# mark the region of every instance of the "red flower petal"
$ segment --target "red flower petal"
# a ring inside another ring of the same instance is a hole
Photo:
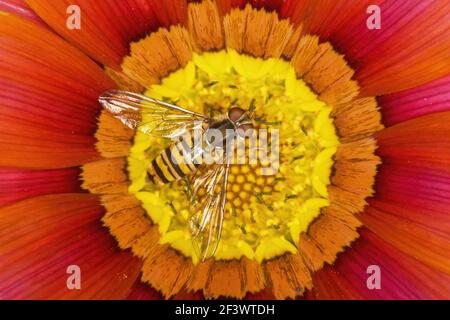
[[[448,124],[450,120],[450,112],[442,112],[424,116],[395,125],[382,131],[378,135],[379,153],[383,158],[383,165],[377,177],[376,190],[376,199],[370,201],[371,207],[360,217],[367,227],[376,233],[384,240],[400,250],[427,265],[450,274],[450,217],[448,213],[450,209],[450,128]]]
[[[216,0],[216,2],[221,13],[224,15],[226,14],[234,8],[238,8],[237,7],[241,8],[241,9],[245,7],[246,1],[247,0]]]
[[[450,41],[448,34],[450,26],[450,20],[447,15],[450,10],[450,2],[446,1],[422,0],[409,0],[407,1],[385,1],[380,5],[382,14],[382,25],[381,30],[368,30],[363,23],[347,36],[347,40],[341,44],[345,51],[359,67],[355,76],[361,84],[361,94],[369,96],[396,92],[418,86],[447,75],[450,71],[449,57]]]
[[[381,107],[383,115],[383,121],[385,125],[389,126],[424,115],[436,112],[446,111],[450,111],[450,76],[445,77],[419,87],[394,94],[379,97],[378,101]]]
[[[253,6],[257,8],[263,8],[267,10],[278,11],[280,10],[282,5],[283,5],[284,0],[249,0],[249,3]]]
[[[177,295],[172,298],[175,300],[204,300],[205,298],[203,295],[203,293],[199,291],[195,292],[186,292],[185,290],[181,290]]]
[[[159,23],[159,26],[169,27],[170,25],[179,24],[185,24],[187,21],[187,0],[168,0],[164,1],[156,0],[147,0],[153,11]]]
[[[33,23],[17,17],[0,15],[0,53],[1,57],[0,66],[0,146],[2,152],[0,166],[35,168],[57,168],[78,165],[99,158],[94,146],[93,134],[96,129],[96,118],[100,108],[97,100],[101,92],[114,87],[114,84],[93,61],[54,34]]]
[[[39,195],[62,193],[81,192],[80,183],[78,179],[80,172],[79,168],[40,171],[16,169],[0,168],[0,206],[4,206],[21,200]]]
[[[276,299],[272,292],[269,288],[267,288],[259,292],[251,294],[247,294],[246,298],[244,299],[249,300],[276,300]]]
[[[450,211],[450,170],[446,171],[424,167],[419,167],[410,165],[406,162],[390,164],[387,160],[380,168],[376,182],[376,199],[385,202],[394,203],[411,208],[415,206],[421,208],[422,210],[427,209],[431,210],[429,218],[425,218],[427,214],[423,213],[419,223],[424,223],[431,228],[443,231],[450,230],[450,215],[446,214]],[[415,210],[411,209],[409,214],[413,214]]]
[[[0,0],[0,11],[8,12],[22,17],[38,23],[39,24],[43,26],[45,26],[45,24],[31,9],[25,2],[25,0]]]
[[[95,196],[84,194],[65,194],[35,197],[0,209],[0,240],[2,244],[0,248],[0,299],[120,299],[128,295],[140,272],[141,262],[128,252],[121,251],[114,240],[102,226],[99,220],[103,214],[103,210]],[[81,270],[81,290],[68,290],[66,281],[70,275],[66,273],[68,265],[78,265]]]
[[[371,4],[377,4],[381,0],[360,0],[356,1],[338,0],[285,0],[279,11],[282,18],[289,18],[294,24],[302,24],[304,33],[318,34],[323,41],[328,40],[333,36],[339,35],[344,32],[342,28],[350,30],[349,25],[353,25],[357,21],[365,24],[365,19],[367,19],[366,8]]]
[[[381,204],[382,209],[378,208],[370,207],[361,215],[360,219],[365,225],[369,229],[375,233],[382,239],[401,251],[434,269],[450,274],[450,237],[447,229],[444,233],[428,229],[426,224],[421,224],[408,220],[409,215],[397,210],[396,206],[388,207]],[[443,220],[448,224],[449,218]],[[373,205],[377,206],[377,202],[372,202]]]
[[[156,290],[152,288],[149,284],[144,284],[139,278],[133,286],[129,295],[128,294],[127,300],[162,300],[163,298],[161,294]]]
[[[127,298],[129,300],[159,300],[163,299],[163,297],[160,292],[159,292],[146,283],[142,283],[139,279],[134,285],[131,292]],[[194,293],[183,290],[172,298],[175,300],[204,300],[204,297],[201,292],[196,292]]]
[[[370,231],[364,228],[361,232],[361,237],[352,247],[343,253],[332,267],[327,266],[314,275],[314,282],[317,299],[447,299],[450,291],[450,276],[426,266],[411,257],[404,254],[382,240]],[[368,289],[367,280],[371,274],[367,274],[367,268],[372,265],[380,266],[381,276],[381,290]]]
[[[162,299],[162,295],[157,291],[147,284],[145,284],[138,280],[133,287],[131,292],[127,299],[130,300],[158,300]],[[257,293],[251,294],[250,293],[244,298],[247,300],[275,300],[274,296],[270,289],[266,289]],[[201,291],[193,292],[187,292],[183,290],[172,299],[177,300],[203,300],[204,297]],[[312,293],[307,291],[307,298],[310,298]]]
[[[27,0],[28,4],[39,16],[59,34],[80,48],[94,59],[106,65],[119,69],[122,59],[128,52],[129,43],[160,26],[168,26],[172,24],[183,23],[187,20],[187,0],[172,0],[168,1],[152,0],[113,0],[103,1],[81,0]],[[81,30],[71,30],[67,28],[66,23],[69,16],[66,12],[69,5],[78,5],[81,10]]]
[[[383,164],[377,177],[376,190],[376,199],[370,200],[370,207],[359,217],[365,225],[383,239],[402,251],[425,264],[450,274],[450,214],[450,173],[441,170],[416,167],[404,163],[402,164]]]
[[[379,146],[378,153],[385,158],[383,162],[400,163],[407,161],[410,165],[414,165],[434,169],[439,169],[449,173],[450,169],[450,112],[442,112],[428,115],[413,119],[393,126],[385,129],[378,133],[377,136]]]
[[[263,8],[267,11],[279,11],[281,8],[285,0],[215,0],[222,14],[226,14],[234,8],[244,8],[247,3],[249,3],[254,7],[259,9]]]
[[[409,165],[407,161],[395,164],[385,163],[381,166],[376,182],[376,199],[370,201],[375,208],[388,212],[397,211],[396,216],[403,217],[417,224],[423,225],[430,230],[448,234],[448,230],[450,230],[450,196],[450,170],[446,172],[439,169],[431,169]]]
[[[330,40],[337,48],[343,52],[357,70],[356,77],[359,81],[362,88],[362,95],[371,96],[391,93],[415,87],[426,83],[444,76],[450,72],[449,58],[448,53],[450,49],[450,39],[447,35],[450,27],[450,20],[448,16],[450,5],[449,1],[419,0],[398,1],[394,0],[364,0],[358,1],[336,0],[287,0],[280,10],[281,17],[290,17],[295,23],[303,23],[305,32],[320,35],[322,41]],[[379,5],[381,9],[381,30],[369,30],[366,24],[369,14],[365,12],[370,5]]]

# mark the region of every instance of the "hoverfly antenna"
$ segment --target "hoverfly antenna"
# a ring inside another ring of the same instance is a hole
[[[252,100],[250,103],[249,110],[248,108],[247,114],[250,116],[252,116],[256,109],[256,101],[257,100],[253,99]]]

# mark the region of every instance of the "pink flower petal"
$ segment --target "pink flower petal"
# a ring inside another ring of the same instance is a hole
[[[304,33],[318,34],[323,41],[329,41],[345,55],[357,72],[355,77],[360,83],[363,96],[372,96],[392,93],[419,86],[447,75],[450,71],[449,57],[450,41],[448,34],[450,26],[450,20],[448,16],[450,9],[450,2],[434,0],[363,0],[359,1],[337,0],[286,0],[280,11],[281,17],[290,17],[295,23],[304,25]],[[381,10],[381,30],[369,30],[366,23],[369,16],[367,10],[370,5],[378,5]]]
[[[379,97],[378,101],[383,113],[383,121],[385,125],[389,126],[411,119],[424,115],[436,112],[446,111],[450,111],[450,76],[446,76],[442,78],[422,86],[393,94]]]
[[[446,112],[434,113],[400,123],[385,129],[377,134],[377,138],[379,147],[378,152],[383,158],[383,162],[396,163],[407,163],[411,165],[448,172],[450,171],[450,125],[450,112]]]

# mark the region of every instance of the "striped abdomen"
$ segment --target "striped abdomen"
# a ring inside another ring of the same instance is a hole
[[[194,164],[192,160],[187,157],[183,157],[183,151],[189,153],[193,146],[184,140],[183,141],[175,143],[161,152],[149,165],[147,173],[148,180],[156,184],[164,184],[181,179],[184,177],[193,173],[197,170],[198,164]]]

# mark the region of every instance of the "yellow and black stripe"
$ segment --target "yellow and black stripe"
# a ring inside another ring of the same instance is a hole
[[[160,153],[151,163],[148,168],[148,180],[156,184],[163,185],[180,179],[195,172],[200,165],[199,163],[194,163],[193,154],[196,147],[194,145],[194,138],[192,134],[190,139],[181,138],[181,140],[173,144]],[[227,118],[223,119],[219,119],[216,123],[211,124],[210,128],[221,130],[225,134],[227,129],[234,129],[234,123]],[[223,142],[215,142],[213,143],[219,145],[225,143]],[[185,157],[185,155],[193,155],[190,157]]]
[[[193,148],[193,140],[189,143],[185,140],[179,141],[181,142],[176,143],[162,151],[149,165],[147,173],[148,179],[153,183],[163,185],[180,179],[196,171],[199,165],[192,162],[194,160],[187,157],[184,157],[185,154],[190,154]]]

